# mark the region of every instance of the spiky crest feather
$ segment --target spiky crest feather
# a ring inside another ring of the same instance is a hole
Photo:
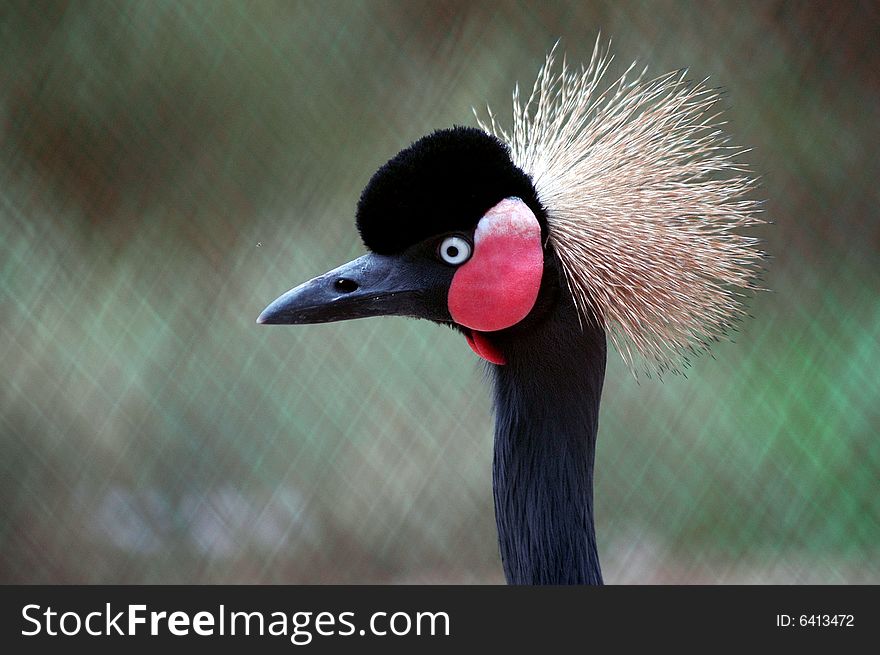
[[[747,292],[756,289],[762,254],[755,239],[736,230],[761,224],[759,203],[747,197],[756,180],[736,158],[747,150],[730,145],[718,119],[719,91],[685,79],[686,72],[672,72],[646,81],[645,71],[631,79],[635,63],[615,82],[604,88],[601,83],[613,58],[598,38],[589,65],[576,72],[569,70],[564,59],[557,71],[554,45],[540,71],[527,102],[521,103],[518,85],[513,97],[513,127],[510,133],[499,127],[490,109],[488,124],[477,117],[481,128],[507,142],[514,163],[529,176],[548,215],[549,237],[558,255],[581,319],[598,321],[634,373],[640,356],[645,373],[675,371],[688,364],[688,357],[727,335],[730,327],[745,313],[742,301]]]

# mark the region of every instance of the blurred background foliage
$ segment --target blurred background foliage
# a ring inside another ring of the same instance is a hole
[[[596,467],[599,544],[607,582],[880,583],[880,163],[880,16],[875,2],[216,2],[5,2],[0,5],[0,494],[0,582],[278,582],[501,582],[491,501],[491,414],[480,365],[459,335],[427,323],[390,318],[304,328],[257,327],[253,320],[267,303],[289,287],[363,252],[352,222],[357,195],[379,164],[434,127],[474,123],[470,107],[490,103],[503,120],[514,83],[531,84],[545,53],[559,37],[571,62],[586,61],[598,33],[612,38],[618,71],[635,58],[657,73],[682,67],[727,89],[729,129],[761,176],[770,226],[760,232],[772,257],[766,283],[738,340],[697,361],[686,378],[636,382],[610,352]]]

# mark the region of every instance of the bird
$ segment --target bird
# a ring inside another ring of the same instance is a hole
[[[435,130],[401,150],[373,174],[357,202],[355,224],[368,253],[289,290],[267,306],[256,321],[265,324],[308,324],[381,316],[403,316],[425,319],[457,331],[489,370],[495,417],[492,483],[499,552],[507,583],[518,585],[603,585],[594,520],[593,476],[600,405],[610,342],[636,378],[681,373],[715,342],[729,338],[747,313],[746,301],[759,287],[765,254],[747,228],[763,224],[761,201],[752,198],[758,181],[723,128],[719,90],[677,71],[650,78],[634,64],[609,83],[610,47],[597,39],[588,64],[573,68],[551,48],[527,97],[514,90],[512,126],[506,130],[491,109],[472,126],[458,125]]]

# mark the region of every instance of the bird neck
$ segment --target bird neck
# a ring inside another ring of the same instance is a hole
[[[602,584],[593,519],[593,469],[599,407],[606,360],[605,336],[600,328],[580,325],[572,300],[565,294],[546,318],[506,345],[507,365],[493,367],[495,376],[495,403],[496,417],[493,472],[493,486],[500,551],[507,580],[512,584]]]

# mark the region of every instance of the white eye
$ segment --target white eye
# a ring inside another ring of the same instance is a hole
[[[439,249],[439,255],[444,262],[454,265],[459,265],[465,262],[471,257],[472,251],[472,246],[468,240],[460,236],[449,236],[442,240]]]

